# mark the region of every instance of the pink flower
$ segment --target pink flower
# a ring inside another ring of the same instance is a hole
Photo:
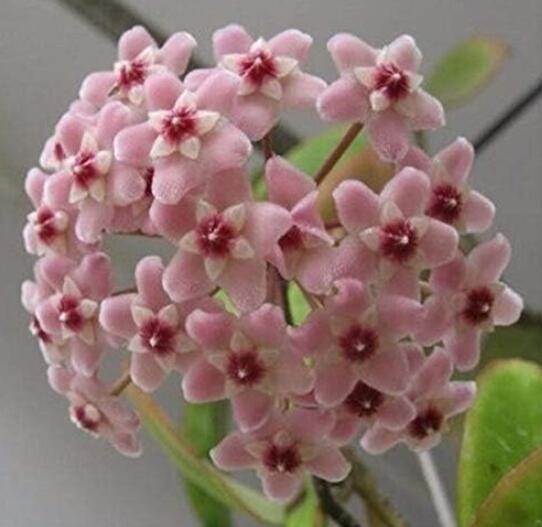
[[[76,371],[88,376],[92,375],[97,369],[104,349],[105,342],[97,318],[100,301],[111,292],[111,267],[109,258],[104,253],[94,253],[84,257],[78,265],[71,260],[60,256],[48,256],[41,261],[38,269],[38,289],[43,282],[50,288],[48,296],[42,299],[35,308],[35,316],[39,325],[39,330],[50,336],[51,341],[69,345],[69,355],[62,358],[64,362],[70,362]]]
[[[123,407],[117,398],[109,395],[108,387],[95,377],[85,377],[68,368],[60,366],[51,366],[48,371],[49,383],[54,390],[68,398],[70,404],[69,413],[71,421],[79,428],[96,438],[100,437],[105,439],[121,453],[130,457],[138,457],[141,453],[141,446],[135,434],[139,428],[139,419],[135,413]]]
[[[495,212],[495,207],[492,202],[481,194],[469,188],[466,181],[470,173],[474,159],[474,151],[472,146],[465,138],[459,138],[437,154],[432,160],[421,150],[413,147],[401,162],[402,166],[412,166],[424,171],[429,174],[431,181],[431,195],[425,213],[429,216],[456,227],[460,232],[475,233],[486,231],[491,225]]]
[[[484,331],[491,331],[495,325],[502,326],[511,325],[519,319],[523,306],[522,298],[504,284],[498,280],[509,262],[511,249],[507,239],[499,234],[493,239],[477,246],[466,257],[459,252],[451,262],[433,271],[429,284],[433,293],[426,302],[426,319],[422,331],[416,336],[423,344],[431,344],[443,339],[447,351],[451,354],[457,368],[463,371],[471,369],[478,363],[480,351],[480,337]]]
[[[422,307],[419,303],[404,297],[389,295],[382,296],[375,302],[368,288],[358,281],[345,278],[334,283],[336,293],[328,298],[324,309],[315,310],[300,327],[289,329],[292,345],[297,353],[310,358],[314,362],[315,382],[315,400],[324,407],[332,407],[342,403],[360,380],[374,389],[390,394],[401,394],[407,387],[409,376],[408,358],[405,345],[399,344],[399,340],[416,331],[421,321]]]
[[[218,71],[206,79],[196,91],[187,90],[177,78],[171,75],[162,74],[150,77],[144,85],[150,110],[147,122],[136,125],[120,132],[115,141],[115,156],[120,160],[136,166],[152,166],[154,170],[152,191],[155,198],[166,204],[177,204],[184,195],[205,183],[209,174],[242,166],[251,154],[251,145],[246,136],[226,119],[237,85],[235,77],[223,71]]]
[[[120,37],[118,48],[119,60],[114,64],[113,71],[103,71],[90,74],[84,80],[79,93],[82,100],[98,107],[102,106],[112,99],[119,99],[139,107],[145,102],[145,92],[143,86],[147,78],[154,73],[169,72],[177,76],[183,74],[187,66],[193,49],[196,45],[195,39],[189,34],[185,32],[174,33],[160,49],[154,40],[144,27],[135,26]]]
[[[233,122],[254,141],[260,140],[276,123],[283,109],[295,107],[312,107],[326,85],[324,81],[300,70],[300,65],[305,59],[313,39],[308,35],[294,29],[284,31],[267,41],[260,37],[256,42],[240,25],[229,25],[215,32],[213,37],[215,57],[220,67],[235,74],[239,81],[231,117]],[[186,81],[189,86],[196,86],[214,70],[197,70],[187,76]]]
[[[331,482],[340,482],[349,474],[350,466],[338,448],[326,438],[333,425],[333,419],[330,414],[319,410],[310,410],[296,409],[281,415],[276,415],[263,428],[251,433],[233,432],[211,451],[211,456],[215,464],[223,470],[232,470],[255,469],[263,484],[264,493],[271,499],[279,501],[287,501],[292,499],[300,492],[305,474],[310,474]]]
[[[399,442],[404,442],[411,448],[417,450],[424,450],[432,448],[439,442],[447,421],[450,417],[463,412],[472,404],[476,390],[476,384],[472,382],[451,382],[450,378],[453,371],[453,365],[447,352],[441,348],[437,348],[425,362],[413,379],[407,395],[416,408],[415,417],[402,428],[394,430],[386,427],[381,423],[376,424],[366,432],[361,441],[362,447],[371,454],[379,454],[387,450]]]
[[[283,312],[278,306],[264,304],[260,308],[237,319],[227,313],[212,313],[196,310],[187,319],[186,326],[188,334],[204,350],[204,355],[190,367],[183,380],[183,392],[187,401],[198,402],[230,398],[233,406],[234,417],[242,430],[253,430],[259,428],[269,419],[272,410],[279,397],[286,397],[291,393],[303,394],[312,390],[313,380],[311,372],[289,348]]]
[[[99,320],[104,329],[120,339],[131,352],[130,375],[133,382],[147,392],[155,391],[171,371],[184,371],[196,357],[196,346],[186,334],[184,328],[185,318],[195,309],[201,307],[211,310],[217,310],[219,306],[209,299],[178,304],[174,304],[162,287],[162,278],[164,267],[159,257],[150,256],[141,260],[136,267],[135,276],[138,293],[128,293],[106,298],[101,305]]]
[[[290,280],[297,278],[307,291],[315,293],[323,293],[329,285],[332,273],[333,238],[327,233],[318,209],[316,185],[313,180],[280,157],[274,156],[266,163],[265,174],[268,194],[270,201],[290,210],[293,224],[290,228],[279,240],[271,261],[279,270],[284,279]]]
[[[361,182],[351,180],[341,183],[333,193],[340,221],[349,234],[340,245],[336,264],[336,273],[343,276],[352,276],[364,280],[372,279],[374,267],[378,266],[381,281],[391,280],[391,291],[413,297],[418,295],[418,275],[421,270],[434,268],[451,260],[457,248],[458,236],[455,229],[444,223],[423,215],[430,198],[430,181],[426,174],[412,168],[404,168],[389,181],[378,196]]]
[[[256,203],[249,201],[249,189],[244,175],[238,172],[226,172],[213,177],[206,194],[198,200],[188,197],[176,205],[162,205],[157,202],[151,210],[151,217],[159,231],[178,241],[179,250],[164,273],[164,287],[175,301],[180,302],[207,294],[217,287],[224,288],[238,309],[245,311],[257,308],[264,301],[266,293],[266,258],[273,252],[278,241],[291,227],[291,217],[285,209],[270,203]]]
[[[422,57],[413,38],[408,35],[402,35],[380,50],[375,49],[353,35],[345,34],[337,34],[328,41],[328,48],[340,73],[340,79],[331,84],[318,98],[318,111],[324,119],[332,121],[360,121],[365,124],[370,142],[381,158],[387,161],[398,161],[407,153],[409,146],[409,130],[435,129],[444,125],[444,112],[441,103],[421,88],[422,76],[417,73]]]

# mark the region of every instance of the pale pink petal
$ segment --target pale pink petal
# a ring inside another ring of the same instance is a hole
[[[215,447],[210,452],[210,456],[214,463],[219,469],[228,471],[233,470],[241,470],[250,468],[254,466],[256,462],[254,457],[245,450],[245,443],[241,434],[237,432],[233,432],[227,436]]]
[[[155,200],[151,206],[149,211],[150,217],[160,234],[164,235],[172,241],[178,242],[186,232],[192,230],[195,226],[195,202],[191,197],[180,201],[174,205],[167,205]]]
[[[419,50],[413,37],[409,35],[401,35],[388,45],[386,54],[387,58],[391,60],[400,68],[405,70],[414,72],[418,70],[421,63],[422,57],[420,50]]]
[[[277,501],[287,501],[295,497],[300,492],[302,484],[302,480],[301,475],[297,474],[282,473],[276,472],[278,473],[268,473],[263,476],[263,489],[266,496],[270,499]]]
[[[198,255],[190,254],[183,251],[178,251],[165,270],[163,278],[163,286],[173,300],[179,302],[205,295],[213,289],[213,284],[209,279],[205,271],[202,258]]]
[[[246,53],[253,42],[252,38],[241,25],[231,24],[214,32],[213,37],[213,42],[215,58],[216,62],[220,61],[221,57],[226,54],[239,53]]]
[[[66,153],[71,154],[77,153],[81,144],[82,137],[87,129],[83,120],[70,113],[66,113],[59,121],[55,129],[55,134],[59,142],[60,142]]]
[[[407,359],[400,349],[394,349],[389,351],[383,351],[367,359],[363,366],[362,378],[364,382],[376,389],[385,393],[395,394],[403,392],[407,387],[409,380],[409,367]]]
[[[95,300],[100,300],[109,294],[112,288],[112,275],[111,260],[109,256],[104,253],[93,253],[84,257],[77,269],[74,270],[73,277],[84,295]]]
[[[58,255],[48,256],[39,260],[36,266],[36,274],[47,282],[54,290],[61,291],[66,275],[74,269],[75,264],[71,259]]]
[[[226,290],[237,309],[243,312],[249,311],[257,308],[264,302],[266,294],[266,266],[264,260],[254,259],[247,260],[230,260],[227,266],[217,280],[217,285]]]
[[[121,206],[125,206],[134,202],[142,198],[145,192],[146,184],[140,173],[137,169],[121,163],[114,162],[108,175],[108,182],[115,205]]]
[[[73,180],[71,174],[65,170],[49,175],[44,184],[43,191],[43,202],[54,209],[69,208],[69,196]]]
[[[156,199],[162,203],[172,205],[176,204],[186,195],[197,188],[204,183],[204,173],[203,168],[200,163],[184,158],[178,155],[173,155],[155,163],[155,170],[152,185],[152,192]]]
[[[42,199],[43,192],[43,188],[46,180],[49,175],[42,171],[38,168],[31,168],[27,174],[25,180],[25,191],[28,196],[31,200],[33,205],[37,208],[40,204]]]
[[[191,91],[195,92],[199,87],[208,77],[216,72],[217,68],[200,68],[193,70],[186,74],[184,78],[184,84],[186,88]]]
[[[63,366],[50,366],[47,371],[47,375],[49,384],[53,390],[62,395],[65,395],[70,389],[70,385],[75,373],[74,371]]]
[[[409,166],[415,168],[424,172],[429,173],[431,169],[432,161],[430,157],[421,149],[415,146],[411,146],[408,152],[402,159],[400,163],[401,167],[405,167]]]
[[[378,417],[380,424],[392,430],[399,430],[405,427],[416,415],[416,410],[413,404],[405,397],[388,397],[380,408],[379,407]]]
[[[382,286],[380,290],[381,294],[398,295],[406,297],[415,300],[420,300],[420,288],[419,273],[414,269],[407,267],[401,267],[396,270],[392,277],[387,280]]]
[[[347,76],[334,82],[325,89],[320,95],[317,101],[317,108],[320,115],[325,120],[334,122],[365,121],[367,117],[368,107],[368,95],[366,89],[352,76]]]
[[[344,480],[351,470],[351,466],[345,458],[338,448],[330,446],[324,446],[319,449],[319,453],[312,459],[308,461],[306,465],[308,470],[314,475],[327,481],[332,482],[339,482]]]
[[[446,180],[456,185],[460,185],[464,183],[471,171],[474,159],[474,150],[469,141],[462,137],[459,137],[452,143],[438,153],[435,160],[444,168]]]
[[[229,117],[232,122],[249,137],[251,141],[260,141],[264,135],[269,132],[276,123],[279,117],[279,107],[277,103],[258,93],[246,96],[237,97],[232,113]]]
[[[122,130],[134,122],[134,117],[132,111],[125,105],[117,101],[112,101],[102,108],[98,116],[98,120],[96,126],[96,137],[99,138],[100,146],[110,148],[112,147],[115,136]]]
[[[310,250],[305,252],[298,263],[295,274],[302,286],[309,292],[315,294],[323,294],[327,292],[335,276],[335,250],[330,247],[323,247]]]
[[[438,391],[447,384],[453,372],[453,364],[449,355],[443,348],[436,348],[426,360],[413,379],[411,388],[409,388],[409,395],[413,400],[422,397],[427,397]]]
[[[440,291],[449,292],[457,291],[462,288],[465,282],[467,274],[467,265],[466,260],[462,253],[458,252],[455,258],[448,263],[437,268],[432,271],[430,279],[430,286],[433,291],[440,292]]]
[[[523,300],[517,293],[510,288],[506,287],[497,297],[492,309],[492,315],[494,324],[501,326],[507,326],[513,324],[518,321],[523,309]]]
[[[283,81],[283,95],[281,101],[284,106],[289,107],[311,107],[315,104],[318,97],[328,85],[323,80],[318,77],[304,73],[300,71],[295,71]]]
[[[146,392],[151,392],[157,389],[165,378],[166,374],[163,368],[161,367],[150,353],[132,353],[130,367],[130,375],[134,383],[139,387]]]
[[[259,202],[248,204],[246,208],[246,222],[244,230],[245,235],[259,256],[265,257],[271,253],[274,246],[283,234],[287,232],[292,224],[291,217],[287,210],[277,205],[270,203]]]
[[[430,192],[430,180],[426,174],[416,169],[409,167],[404,168],[387,183],[380,195],[382,201],[393,201],[401,210],[406,217],[414,216],[422,214],[426,207]]]
[[[409,147],[409,141],[408,130],[404,118],[392,110],[388,110],[372,114],[366,125],[366,129],[369,140],[372,146],[382,160],[390,162],[396,162],[402,159],[408,151]]]
[[[338,419],[333,429],[328,436],[331,441],[340,446],[347,445],[352,441],[358,432],[360,425],[360,421],[354,416],[344,416]]]
[[[208,179],[206,190],[206,198],[208,202],[213,204],[218,210],[224,210],[230,206],[251,200],[251,188],[249,178],[244,170],[238,168],[213,173]]]
[[[204,350],[217,351],[228,349],[231,337],[234,329],[232,317],[226,313],[222,312],[207,312],[200,309],[195,309],[188,317],[186,321],[186,330],[189,336],[199,344]]]
[[[146,166],[149,161],[149,156],[152,146],[156,139],[158,133],[147,123],[143,123],[126,128],[115,137],[114,144],[114,153],[117,160],[138,166]]]
[[[251,153],[252,147],[250,142],[246,135],[237,128],[227,121],[218,124],[212,132],[205,138],[204,153],[207,168],[216,171],[231,169],[240,167],[244,164]]]
[[[352,390],[357,380],[355,375],[351,368],[346,363],[342,363],[335,365],[327,365],[318,371],[315,382],[315,396],[317,401],[325,407],[332,407],[342,403]]]
[[[264,347],[275,348],[282,346],[285,337],[286,325],[282,309],[274,304],[266,303],[256,310],[249,313],[242,317],[241,322],[241,328],[243,333],[253,342]]]
[[[510,261],[511,249],[509,242],[501,233],[494,237],[494,238],[475,247],[468,256],[469,265],[472,269],[472,274],[471,279],[476,284],[484,284],[497,282]]]
[[[327,47],[338,70],[342,73],[347,73],[352,71],[355,66],[370,66],[375,65],[377,53],[376,50],[352,34],[340,33],[332,37],[328,42]]]
[[[187,401],[192,402],[206,402],[220,400],[224,398],[225,394],[225,381],[223,373],[218,370],[203,358],[194,363],[183,378],[182,384],[183,394]]]
[[[396,339],[400,339],[408,335],[412,335],[421,328],[424,312],[423,306],[417,301],[404,296],[387,294],[380,296],[377,303],[379,319],[383,330],[387,336],[392,336]]]
[[[266,423],[270,416],[273,405],[273,398],[269,395],[256,390],[249,389],[232,396],[232,405],[234,418],[241,431],[246,432],[258,429]]]
[[[466,411],[471,405],[475,397],[477,389],[476,384],[473,380],[469,382],[453,382],[448,385],[446,392],[446,401],[445,406],[443,409],[447,417],[450,417]]]
[[[305,60],[308,51],[313,41],[311,36],[296,29],[288,29],[276,35],[269,40],[268,44],[270,49],[274,56],[290,56],[301,62]]]
[[[117,450],[120,453],[126,456],[134,458],[140,456],[142,452],[142,448],[140,442],[137,438],[133,433],[117,432],[112,436],[110,440],[112,444]]]
[[[373,455],[381,454],[393,447],[401,440],[401,433],[398,431],[392,431],[381,426],[375,425],[366,432],[360,442],[364,450]]]
[[[265,168],[265,175],[269,200],[286,208],[290,209],[307,194],[314,190],[315,184],[313,180],[282,157],[278,156],[273,156],[267,162]]]
[[[61,331],[61,327],[58,318],[59,314],[52,300],[46,300],[38,305],[35,311],[35,315],[39,321],[40,326],[48,333],[55,335],[59,335]]]
[[[298,327],[289,327],[288,332],[294,350],[301,355],[313,355],[318,352],[323,351],[332,343],[332,336],[328,325],[326,314],[322,310],[312,312],[302,325]]]
[[[314,437],[325,437],[332,431],[335,421],[335,417],[332,411],[319,409],[307,408],[298,407],[293,411],[285,415],[285,421],[287,427],[296,438],[305,442],[314,442]]]
[[[107,204],[94,201],[89,199],[80,210],[77,219],[75,227],[77,237],[82,241],[86,243],[96,243],[100,238],[102,232],[107,229],[113,217],[113,207]]]
[[[277,368],[277,390],[284,393],[305,394],[309,393],[313,389],[314,383],[314,371],[308,368],[303,362],[300,357],[294,355],[286,351],[280,358]]]
[[[100,108],[107,100],[110,93],[115,85],[116,79],[115,73],[111,71],[102,71],[89,74],[84,80],[79,91],[80,98]]]
[[[198,108],[204,108],[208,110],[216,111],[223,115],[227,116],[230,112],[232,105],[238,89],[239,81],[235,75],[225,70],[218,69],[204,80],[198,88],[196,93],[196,97]]]
[[[148,77],[144,85],[144,89],[146,105],[149,110],[170,110],[174,105],[183,90],[183,84],[177,77],[170,72],[161,72]]]
[[[468,371],[475,367],[479,360],[481,348],[480,338],[482,333],[477,329],[464,328],[450,333],[444,340],[446,351],[452,356],[456,366],[459,371]]]
[[[142,259],[137,265],[135,271],[135,279],[138,291],[139,299],[152,311],[157,312],[163,307],[171,303],[171,300],[163,288],[162,283],[162,278],[164,271],[164,266],[160,257],[156,256],[149,256]]]
[[[124,294],[105,299],[101,304],[99,319],[101,325],[107,331],[126,340],[128,340],[136,333],[137,329],[131,314],[131,305],[135,298],[136,294]]]
[[[459,239],[457,232],[454,228],[437,220],[430,219],[428,228],[420,241],[420,250],[428,267],[433,268],[451,261],[456,253]]]
[[[336,205],[339,218],[342,224],[349,233],[357,233],[366,228],[374,225],[378,222],[379,208],[379,198],[374,192],[361,182],[353,180],[348,180],[341,183],[333,192],[333,196]]]
[[[335,254],[333,275],[337,278],[347,277],[354,278],[364,281],[371,279],[374,275],[376,268],[376,256],[364,243],[363,245],[357,236],[349,235],[340,244]]]
[[[395,105],[401,113],[407,118],[410,128],[414,130],[420,130],[435,129],[444,126],[445,122],[444,110],[442,104],[435,98],[420,88]]]
[[[475,191],[471,191],[468,196],[463,206],[462,217],[465,223],[466,229],[468,232],[479,233],[486,231],[492,224],[495,213],[495,205],[487,198],[481,194]]]
[[[196,45],[195,39],[189,34],[185,32],[177,32],[169,37],[160,50],[160,61],[177,75],[181,75],[186,70],[192,51]]]
[[[155,41],[144,27],[140,26],[135,26],[122,34],[119,40],[118,48],[119,50],[119,58],[123,60],[132,60],[146,48],[155,45]]]
[[[429,298],[424,304],[424,316],[421,326],[415,335],[417,341],[423,345],[431,345],[441,340],[444,335],[451,325],[453,312],[447,297],[437,295]]]
[[[84,342],[80,339],[74,339],[71,345],[71,362],[74,369],[78,372],[88,377],[92,375],[97,371],[103,351],[99,345],[94,344],[90,345]]]

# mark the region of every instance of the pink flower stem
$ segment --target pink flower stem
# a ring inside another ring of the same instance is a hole
[[[350,126],[341,140],[334,150],[330,154],[315,176],[314,179],[317,184],[320,184],[323,180],[332,170],[358,135],[363,130],[363,123],[357,122]]]
[[[129,372],[126,372],[118,378],[115,382],[111,388],[110,395],[116,397],[120,395],[132,382]]]

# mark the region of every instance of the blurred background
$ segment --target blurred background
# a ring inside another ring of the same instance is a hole
[[[24,253],[20,233],[30,206],[23,193],[24,173],[36,163],[43,143],[59,117],[75,97],[81,80],[89,71],[109,68],[116,58],[115,44],[105,33],[68,7],[66,2],[51,0],[0,0],[0,237],[1,243],[0,296],[0,524],[7,527],[174,526],[190,527],[197,525],[184,498],[176,474],[154,444],[144,437],[145,451],[141,460],[126,460],[105,445],[80,434],[68,421],[65,403],[48,388],[41,354],[27,330],[28,320],[19,302],[20,283],[31,275],[33,259]],[[166,33],[186,29],[198,39],[197,60],[212,63],[211,36],[214,29],[235,21],[245,25],[254,35],[270,36],[287,27],[297,27],[313,35],[315,42],[307,69],[331,81],[336,75],[325,46],[327,39],[339,30],[355,33],[374,45],[381,45],[404,31],[414,35],[425,56],[424,67],[426,73],[453,44],[474,34],[488,34],[503,38],[512,50],[499,75],[467,106],[449,113],[447,129],[431,135],[430,148],[434,152],[460,134],[472,140],[541,78],[542,66],[542,3],[538,0],[363,0],[272,0],[122,0],[125,6]],[[476,163],[472,183],[498,205],[495,229],[504,232],[511,240],[515,253],[505,279],[525,297],[528,307],[542,309],[542,233],[542,100],[537,101],[483,150]],[[437,525],[415,458],[399,448],[394,453],[368,461],[375,468],[383,491],[395,502],[406,518],[419,527]],[[459,434],[453,432],[450,439],[436,450],[436,460],[452,497],[455,474],[455,458]],[[110,244],[113,255],[124,264],[118,280],[129,280],[132,262],[150,250],[133,240]],[[315,118],[298,115],[286,123],[301,137],[323,129]],[[172,413],[179,413],[179,383],[174,379],[160,396]],[[108,13],[108,1],[86,0]],[[168,249],[156,245],[153,249],[167,255]],[[238,525],[250,526],[250,521],[240,520]]]

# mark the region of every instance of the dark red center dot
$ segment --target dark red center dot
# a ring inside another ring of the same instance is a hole
[[[268,51],[260,50],[256,52],[247,54],[246,56],[242,58],[239,64],[239,74],[244,77],[249,79],[254,85],[259,86],[265,81],[267,77],[277,77],[278,71],[273,57]]]
[[[87,152],[83,151],[78,153],[75,158],[72,170],[76,181],[81,187],[86,188],[95,180],[98,175],[95,165],[95,154],[91,152]]]
[[[383,227],[381,233],[380,247],[383,256],[398,263],[402,263],[408,261],[411,257],[415,255],[418,245],[418,236],[416,230],[408,221],[402,220],[397,220]]]
[[[349,360],[353,362],[362,362],[364,361],[374,354],[378,346],[378,337],[373,329],[369,328],[365,328],[359,325],[354,325],[342,336],[339,339],[339,345],[344,356]]]
[[[463,200],[461,192],[454,186],[449,184],[441,184],[433,189],[430,204],[427,211],[428,215],[448,224],[452,224],[457,221],[461,213],[463,205]]]
[[[99,426],[102,419],[101,413],[99,411],[95,406],[90,404],[74,407],[72,414],[75,421],[77,425],[81,427],[81,428],[90,432],[96,432]]]
[[[476,325],[486,322],[490,318],[494,300],[494,294],[488,287],[480,287],[479,288],[471,289],[467,294],[466,304],[462,313],[465,320],[471,324]]]
[[[66,155],[64,149],[61,144],[62,143],[56,142],[55,143],[53,149],[53,154],[57,161],[61,162],[62,161],[66,158]]]
[[[383,394],[377,390],[360,381],[359,381],[346,399],[344,405],[349,412],[360,418],[367,418],[373,416],[378,410],[383,403],[385,398]]]
[[[167,355],[168,353],[172,352],[174,348],[175,330],[170,325],[166,324],[157,318],[151,318],[142,326],[139,332],[142,342],[149,351],[159,356]]]
[[[229,255],[231,243],[236,237],[236,233],[232,226],[224,220],[220,214],[216,214],[204,219],[197,227],[197,242],[201,253],[205,256],[218,258],[225,257]]]
[[[299,249],[303,247],[303,235],[301,231],[298,226],[293,225],[279,240],[279,244],[280,248],[284,251],[294,251]]]
[[[38,338],[42,342],[46,344],[51,343],[52,339],[50,335],[42,328],[37,318],[38,317],[33,316],[31,321],[30,328],[31,334]]]
[[[378,90],[383,91],[390,100],[395,101],[399,100],[409,94],[409,82],[407,77],[404,72],[395,65],[391,63],[379,65],[377,68],[375,79],[375,89]]]
[[[148,75],[148,66],[144,61],[137,59],[123,64],[120,68],[118,74],[118,84],[120,88],[126,90],[138,85],[143,84]]]
[[[35,221],[36,231],[38,237],[42,242],[46,243],[50,243],[55,237],[58,233],[56,228],[54,224],[54,220],[55,216],[53,211],[47,207],[40,207],[37,212]]]
[[[408,431],[411,436],[417,439],[422,440],[439,431],[443,425],[444,417],[442,413],[437,409],[430,406],[417,415],[417,417],[409,424]]]
[[[283,473],[294,473],[299,468],[302,463],[301,457],[295,445],[283,446],[278,446],[273,444],[264,452],[263,459],[263,464],[269,471]]]
[[[66,327],[75,332],[79,331],[83,324],[83,318],[79,310],[79,300],[72,296],[68,295],[63,295],[60,299],[58,309],[60,322]]]
[[[144,193],[145,197],[151,197],[152,195],[152,186],[154,175],[154,169],[153,167],[149,167],[144,170],[143,174],[143,178],[145,182],[145,189]]]
[[[162,136],[170,143],[177,144],[189,136],[196,135],[196,110],[188,107],[184,107],[180,109],[171,111],[163,120],[161,132]]]
[[[259,382],[265,374],[265,368],[255,351],[244,351],[236,353],[231,352],[229,357],[226,371],[228,378],[237,384],[243,386],[252,386]]]

